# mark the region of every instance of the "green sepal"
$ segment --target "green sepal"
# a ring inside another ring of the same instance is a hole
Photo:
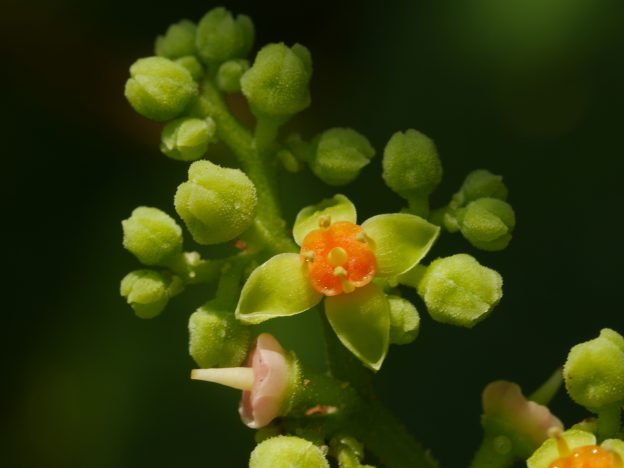
[[[130,76],[125,85],[125,96],[134,109],[143,116],[156,121],[166,121],[178,117],[187,107],[198,93],[198,88],[189,71],[181,65],[163,57],[150,57],[137,60],[130,68]]]
[[[122,221],[123,237],[123,246],[137,258],[142,264],[153,266],[167,266],[175,257],[181,253],[183,244],[182,229],[171,216],[157,208],[140,206],[134,209],[130,217]]]
[[[610,329],[603,329],[597,338],[575,345],[569,352],[563,371],[567,392],[575,402],[591,410],[596,410],[614,405],[624,405],[624,338],[616,332]]]
[[[322,450],[317,446],[308,440],[294,436],[277,436],[265,440],[256,446],[252,452],[249,462],[249,468],[329,468],[329,464]]]
[[[309,81],[312,73],[312,64],[309,51],[302,45],[296,44],[290,48],[282,43],[265,45],[258,53],[252,66],[241,78],[241,88],[250,105],[252,111],[256,116],[264,118],[268,117],[276,119],[282,122],[292,115],[301,111],[308,107],[310,103]]]
[[[170,25],[164,36],[158,36],[155,42],[155,54],[172,60],[187,56],[193,56],[196,51],[195,47],[196,25],[192,22],[188,20],[182,20],[177,23]]]
[[[319,228],[319,221],[321,217],[329,217],[332,223],[343,221],[355,223],[357,215],[355,206],[346,196],[339,194],[335,194],[332,198],[326,199],[315,205],[305,207],[297,214],[293,228],[293,236],[296,243],[300,246],[308,233]]]
[[[218,70],[216,79],[219,89],[225,92],[232,93],[240,91],[241,87],[240,82],[242,76],[249,68],[249,61],[242,59],[232,60],[222,63]]]
[[[438,322],[471,328],[486,317],[502,297],[502,277],[495,271],[479,264],[476,259],[466,254],[459,254],[448,257],[438,259],[430,264],[418,285],[418,293],[423,299],[432,318]]]
[[[231,59],[242,58],[248,54],[253,44],[255,31],[251,19],[245,15],[239,15],[234,19],[231,13],[223,7],[217,7],[209,11],[198,23],[196,38],[196,46],[198,54],[204,63],[210,66],[214,66]]]
[[[470,202],[482,198],[493,198],[501,200],[506,200],[508,195],[508,190],[500,175],[496,175],[487,170],[482,169],[473,171],[467,175],[459,191],[453,195],[451,203],[451,208],[455,209],[466,205]]]
[[[377,263],[377,276],[397,276],[413,268],[428,252],[439,235],[440,228],[417,216],[403,213],[394,213],[374,216],[365,221],[362,226],[366,234],[373,242],[373,246]]]
[[[148,319],[158,316],[165,308],[170,298],[180,293],[183,289],[182,281],[178,277],[165,272],[161,272],[150,270],[137,270],[129,273],[122,280],[120,286],[120,294],[126,298],[127,302],[133,309],[135,313],[139,318]]]
[[[175,64],[176,63],[184,67],[191,75],[194,80],[199,82],[204,75],[204,69],[202,65],[199,61],[195,56],[184,56],[175,60]]]
[[[384,150],[383,161],[383,178],[387,185],[396,193],[407,199],[427,197],[437,186],[440,182],[442,177],[442,166],[434,142],[423,133],[410,129],[405,132],[397,132],[390,138]]]
[[[420,327],[420,316],[417,309],[410,301],[398,296],[388,295],[387,298],[390,308],[390,343],[402,345],[411,343],[417,338]]]
[[[240,235],[251,226],[255,216],[257,201],[257,196],[255,186],[248,176],[240,170],[221,167],[205,160],[200,160],[191,164],[188,173],[188,181],[179,185],[174,198],[174,205],[177,212],[183,220],[195,241],[203,245],[215,244],[232,240]]]
[[[344,346],[348,349],[365,365],[375,371],[379,370],[388,351],[390,327],[390,307],[383,290],[371,283],[361,288],[357,288],[351,293],[327,297],[325,301],[325,312],[328,320],[334,331]]]
[[[482,198],[471,202],[467,205],[465,209],[459,210],[457,217],[459,227],[463,236],[474,246],[483,250],[492,251],[496,251],[504,249],[509,243],[511,239],[511,234],[515,226],[516,221],[514,212],[511,206],[507,202],[494,198]]]
[[[216,124],[212,118],[208,117],[204,119],[192,118],[182,118],[169,122],[164,128],[161,134],[161,144],[160,149],[165,155],[173,159],[183,161],[193,161],[201,158],[206,152],[209,144],[216,140]]]
[[[552,462],[560,458],[557,442],[556,438],[549,438],[539,447],[527,461],[527,468],[548,468]],[[596,439],[593,434],[586,432],[572,429],[566,431],[561,434],[567,445],[570,450],[579,447],[596,444]]]
[[[244,325],[235,319],[233,311],[221,306],[217,301],[210,301],[198,309],[190,316],[188,325],[189,331],[189,353],[200,368],[227,367],[237,367],[243,363],[247,355],[251,342],[252,335],[251,328]]]
[[[297,253],[284,253],[274,256],[254,270],[243,287],[236,310],[236,318],[247,324],[256,324],[276,317],[296,315],[313,307],[321,301],[322,295],[313,289],[310,283],[306,266]]]
[[[315,138],[313,143],[314,147],[313,154],[309,163],[311,171],[326,184],[335,186],[344,185],[353,181],[358,175],[361,169],[369,163],[375,152],[367,138],[350,128],[333,128],[324,132]]]

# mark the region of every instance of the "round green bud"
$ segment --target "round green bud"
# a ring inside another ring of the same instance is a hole
[[[251,19],[245,15],[239,15],[234,19],[231,13],[222,6],[211,10],[205,14],[198,24],[196,39],[196,48],[201,60],[209,66],[214,66],[231,59],[246,57],[253,45],[255,31]]]
[[[461,207],[472,201],[482,198],[495,198],[501,200],[506,200],[508,194],[508,190],[500,175],[496,175],[486,170],[474,170],[467,175],[459,191],[453,197],[452,205],[456,208]]]
[[[385,148],[383,158],[383,179],[392,190],[405,198],[418,198],[427,197],[437,186],[440,182],[442,177],[442,166],[434,142],[423,134],[410,128],[405,133],[397,132],[391,137]]]
[[[164,128],[161,135],[161,144],[160,149],[165,155],[175,160],[188,161],[193,161],[199,159],[205,154],[209,144],[216,140],[216,124],[212,118],[208,117],[204,119],[192,118],[182,118],[169,122]]]
[[[437,321],[470,328],[488,316],[502,297],[502,277],[495,271],[481,265],[472,256],[465,254],[459,254],[448,257],[438,259],[430,264],[418,285],[418,293],[423,299],[432,318]]]
[[[265,45],[258,53],[252,66],[241,78],[241,88],[250,105],[253,112],[258,116],[266,116],[278,118],[287,118],[291,115],[299,112],[308,107],[310,103],[309,82],[312,72],[312,63],[310,54],[307,48],[297,43],[291,49],[282,43]]]
[[[511,206],[505,201],[493,198],[481,198],[471,202],[467,206],[459,211],[457,218],[462,235],[474,246],[483,250],[496,251],[504,249],[509,243],[511,239],[511,233],[515,226],[515,214]]]
[[[257,200],[255,187],[249,178],[240,170],[220,167],[208,161],[203,160],[192,163],[188,171],[189,180],[179,186],[175,195],[174,203],[176,211],[184,221],[195,241],[204,245],[215,244],[228,241],[237,237],[252,225],[255,214]]]
[[[610,329],[602,329],[598,338],[576,345],[571,349],[564,367],[564,378],[567,390],[571,398],[579,404],[591,410],[596,410],[614,404],[624,404],[624,338],[616,332]]]
[[[420,316],[415,306],[409,301],[398,296],[387,296],[390,307],[390,342],[394,344],[408,344],[414,341],[419,333],[420,321]]]
[[[177,59],[181,57],[194,55],[196,51],[195,47],[196,25],[192,22],[188,20],[181,20],[180,22],[170,25],[164,36],[158,36],[155,42],[155,55],[171,59]]]
[[[313,173],[327,184],[335,186],[344,185],[354,180],[364,166],[368,164],[375,153],[374,149],[363,135],[349,128],[332,128],[315,137],[313,154],[309,164]]]
[[[322,450],[311,442],[305,439],[293,436],[278,436],[266,440],[257,445],[251,454],[248,468],[329,468],[329,464]]]
[[[194,80],[198,81],[202,78],[204,74],[204,70],[201,64],[198,59],[194,56],[185,56],[178,58],[174,62],[184,67],[191,75]]]
[[[191,314],[188,325],[190,338],[189,343],[189,352],[196,363],[202,368],[227,367],[238,367],[245,361],[250,345],[252,336],[250,327],[244,325],[235,318],[232,310],[227,310],[214,302],[209,302]]]
[[[165,266],[182,251],[182,231],[180,227],[172,217],[157,208],[145,207],[139,207],[134,210],[129,218],[122,221],[123,237],[123,246],[134,255],[142,264]]]
[[[166,121],[175,118],[181,114],[191,102],[198,92],[197,85],[188,70],[181,65],[162,57],[148,57],[136,61],[130,68],[130,77],[125,86],[125,95],[131,105],[139,114],[156,121]]]
[[[178,294],[183,288],[182,281],[177,277],[165,272],[160,272],[149,270],[138,270],[130,273],[122,279],[120,287],[120,294],[124,297],[131,306],[138,317],[146,319],[153,318],[160,314],[166,306],[170,298]]]
[[[220,65],[217,74],[217,86],[223,91],[230,93],[238,92],[241,88],[240,80],[243,75],[249,68],[249,61],[242,59],[237,60],[230,60]]]

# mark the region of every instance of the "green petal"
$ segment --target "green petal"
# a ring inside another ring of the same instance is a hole
[[[243,287],[237,308],[235,313],[237,318],[245,323],[256,324],[275,317],[296,315],[313,307],[320,302],[322,295],[314,290],[310,284],[307,272],[297,253],[285,253],[274,256],[254,270]]]
[[[297,215],[293,229],[293,236],[297,244],[301,245],[304,239],[308,233],[319,228],[319,218],[322,216],[329,216],[332,223],[339,221],[348,221],[354,223],[356,222],[356,209],[352,202],[344,195],[338,194],[331,198],[325,199],[317,204],[303,208]]]
[[[560,456],[557,446],[557,442],[555,438],[549,438],[539,447],[527,461],[527,468],[548,468],[551,463],[559,458]],[[583,431],[571,429],[562,433],[562,436],[571,451],[577,447],[596,444],[596,439],[594,435]]]
[[[390,316],[389,304],[382,290],[372,283],[351,293],[328,297],[325,300],[325,311],[330,324],[341,342],[359,359],[368,367],[375,371],[379,370],[387,353],[389,344]]]
[[[368,219],[362,225],[368,237],[373,240],[374,244],[378,276],[396,276],[409,270],[417,264],[428,252],[439,235],[440,228],[415,215],[403,213],[377,215]]]

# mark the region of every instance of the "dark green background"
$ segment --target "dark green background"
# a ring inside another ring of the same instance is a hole
[[[313,105],[290,126],[309,136],[329,126],[350,126],[367,135],[379,152],[393,132],[416,127],[436,140],[446,177],[435,198],[439,204],[447,200],[469,170],[483,167],[504,175],[518,219],[514,240],[506,251],[494,254],[477,252],[455,236],[439,242],[433,256],[467,251],[505,276],[505,298],[491,317],[471,331],[439,325],[424,314],[420,338],[410,346],[393,348],[377,380],[380,396],[447,467],[464,467],[480,439],[480,391],[487,382],[501,378],[518,381],[528,392],[563,362],[570,346],[594,336],[606,325],[624,331],[622,304],[622,214],[624,39],[623,2],[614,0],[489,0],[388,2],[284,1],[223,1],[233,12],[250,14],[256,24],[258,45],[271,41],[300,42],[309,47],[314,60]],[[128,67],[138,57],[151,54],[152,40],[172,22],[185,17],[196,20],[214,3],[189,1],[5,1],[0,22],[3,87],[3,244],[9,259],[5,266],[2,355],[3,361],[0,465],[11,467],[243,467],[253,444],[253,434],[238,421],[236,392],[188,380],[187,315],[211,293],[200,290],[174,301],[164,315],[150,322],[137,319],[118,294],[119,279],[138,264],[121,246],[121,222],[137,204],[161,207],[172,214],[172,194],[184,176],[186,166],[164,158],[158,151],[158,127],[135,115],[121,95]],[[378,157],[354,185],[341,189],[357,203],[362,217],[400,209],[400,200],[382,185]],[[282,342],[297,349],[308,364],[319,366],[321,359],[317,317],[312,313],[272,325]],[[305,173],[284,181],[288,199],[285,210],[290,219],[302,205],[333,193]],[[586,415],[562,394],[553,402],[556,411],[568,424]]]

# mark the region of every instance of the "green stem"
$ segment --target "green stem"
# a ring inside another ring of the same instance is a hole
[[[486,435],[483,440],[469,468],[505,468],[510,467],[513,463],[515,458],[511,449],[511,443],[507,437],[501,435],[495,436]]]
[[[558,368],[543,384],[530,395],[528,399],[542,405],[547,405],[552,399],[560,388],[563,381],[562,369]]]
[[[602,409],[597,412],[598,417],[597,422],[598,423],[597,430],[598,439],[602,440],[613,437],[620,431],[621,417],[621,409],[619,404],[616,404]]]
[[[377,401],[368,401],[361,410],[357,412],[357,418],[350,430],[358,440],[363,442],[367,450],[373,454],[385,468],[430,468],[437,467],[438,463],[434,459],[394,416]]]
[[[268,118],[258,118],[255,130],[254,137],[255,147],[257,152],[262,159],[267,160],[273,155],[275,142],[276,141],[280,125],[276,122]]]
[[[254,140],[251,134],[229,111],[221,95],[214,85],[210,80],[205,80],[202,87],[201,114],[212,117],[216,121],[219,138],[230,148],[237,158],[243,170],[253,182],[256,188],[258,199],[255,227],[261,238],[273,253],[296,250],[296,246],[287,234],[286,225],[281,216],[281,209],[278,202],[276,180],[276,163],[260,156]],[[263,135],[263,141],[271,136]]]
[[[334,378],[347,382],[361,395],[369,398],[373,396],[372,379],[372,373],[348,350],[344,346],[339,340],[336,335],[324,314],[322,315],[323,327],[327,362],[330,373]]]

